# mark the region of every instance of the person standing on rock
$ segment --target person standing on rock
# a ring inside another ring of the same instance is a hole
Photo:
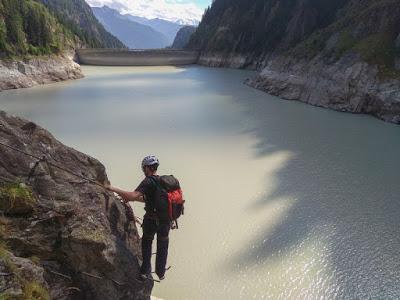
[[[126,202],[135,201],[144,203],[146,212],[144,217],[142,226],[143,230],[142,245],[142,252],[143,262],[140,269],[140,280],[151,279],[151,269],[152,243],[155,235],[157,234],[157,245],[156,268],[156,273],[161,281],[165,278],[166,265],[168,253],[169,239],[169,234],[171,227],[171,221],[167,214],[157,214],[155,205],[160,197],[160,192],[158,186],[159,177],[156,172],[159,166],[159,161],[156,157],[151,155],[144,158],[142,162],[142,169],[146,177],[133,192],[125,191],[114,187],[110,185],[106,186],[107,190],[117,193]]]

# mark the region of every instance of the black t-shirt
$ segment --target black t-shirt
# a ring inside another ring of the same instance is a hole
[[[145,211],[148,212],[155,212],[154,207],[155,199],[157,191],[157,188],[153,179],[149,177],[146,177],[139,185],[136,189],[135,191],[142,193],[144,195],[145,205]]]

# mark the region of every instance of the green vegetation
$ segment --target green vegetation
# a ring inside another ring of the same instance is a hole
[[[72,33],[64,29],[58,22],[54,16],[50,14],[46,7],[39,3],[32,0],[0,0],[0,52],[2,57],[9,56],[40,55],[57,53],[65,47],[71,46],[73,37]]]
[[[193,34],[188,47],[213,52],[247,54],[260,57],[270,54],[282,54],[308,60],[318,56],[329,63],[335,62],[347,54],[359,54],[362,59],[368,63],[378,65],[381,75],[392,77],[398,77],[399,71],[395,69],[395,60],[400,58],[400,49],[395,47],[395,40],[399,33],[400,16],[398,12],[399,0],[256,0],[252,1],[242,0],[215,0],[212,5],[205,13],[197,31]]]
[[[342,8],[347,0],[310,0],[302,1],[290,0],[256,0],[252,1],[244,0],[215,0],[212,5],[205,13],[196,33],[192,36],[189,47],[213,51],[261,54],[272,51],[276,48],[289,49],[310,35],[314,30],[325,27],[333,20],[338,9]],[[314,11],[318,11],[318,16],[314,16]]]
[[[0,239],[5,237],[8,236],[9,233],[8,226],[10,222],[9,221],[6,217],[0,216]]]
[[[104,28],[95,17],[90,7],[86,4],[85,0],[36,0],[45,5],[57,18],[60,23],[74,33],[78,37],[81,42],[89,47],[96,48],[125,48],[125,45],[115,37],[104,29]]]
[[[83,239],[87,241],[89,241],[89,240],[94,243],[104,243],[105,235],[106,235],[103,231],[102,229],[94,229],[83,226],[79,226],[81,227],[74,229],[72,234],[73,238],[78,240]]]
[[[48,290],[39,283],[34,281],[30,282],[28,282],[24,284],[24,288],[23,289],[24,295],[22,299],[19,300],[49,300],[50,296]]]
[[[19,296],[14,296],[4,293],[0,295],[0,300],[49,300],[50,296],[48,290],[39,283],[35,281],[29,280],[24,279],[21,275],[17,266],[13,262],[11,258],[10,250],[7,245],[4,241],[0,241],[0,260],[5,264],[3,265],[7,268],[7,272],[13,273],[13,277],[22,287],[23,295]]]
[[[33,194],[32,190],[27,186],[23,184],[19,183],[11,183],[0,187],[0,210],[6,213],[15,214],[23,214],[31,212],[34,208],[37,201]]]
[[[40,265],[40,261],[41,261],[40,257],[36,256],[32,256],[28,258],[35,264],[38,265]]]
[[[2,241],[0,241],[0,260],[2,260],[9,273],[15,273],[17,272],[17,268],[16,267],[11,260],[11,258],[8,246],[7,246],[6,242]]]
[[[90,8],[83,0],[0,0],[0,58],[16,56],[41,55],[56,54],[63,50],[73,48],[77,45],[85,45],[89,47],[94,47],[121,48],[125,46],[116,38],[106,31],[102,25],[97,21]]]
[[[358,42],[353,49],[360,53],[364,60],[368,62],[388,67],[393,66],[395,58],[396,50],[394,46],[394,40],[391,34],[385,33],[378,34],[374,34],[367,37]]]

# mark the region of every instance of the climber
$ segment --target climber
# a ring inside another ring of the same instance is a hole
[[[169,232],[171,228],[171,221],[167,214],[166,215],[158,214],[154,206],[160,197],[157,183],[158,179],[157,170],[159,165],[159,161],[156,157],[151,155],[144,158],[142,162],[142,171],[144,172],[145,178],[133,192],[125,191],[109,185],[105,186],[108,190],[116,193],[126,202],[141,202],[145,204],[145,213],[142,226],[143,230],[142,245],[142,252],[143,262],[140,269],[140,280],[152,279],[151,274],[152,243],[156,233],[157,236],[156,273],[161,281],[165,276],[169,242]]]

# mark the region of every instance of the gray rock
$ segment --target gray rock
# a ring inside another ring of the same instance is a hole
[[[3,276],[0,276],[0,292],[1,290],[0,298],[3,299],[31,299],[29,293],[38,293],[40,288],[47,295],[48,286],[44,278],[44,269],[28,259],[14,256],[12,253],[4,249],[2,249],[0,253],[0,272]]]
[[[277,56],[269,60],[267,66],[254,78],[247,80],[246,84],[274,95],[290,100],[298,100],[313,105],[345,112],[370,114],[388,122],[399,123],[400,115],[400,81],[396,79],[383,79],[379,76],[377,67],[361,61],[356,55],[349,54],[332,64],[327,64],[317,56],[311,61],[303,61],[288,57],[281,57]]]
[[[40,157],[44,155],[48,159],[36,168],[33,177],[28,181],[28,175],[36,160],[0,145],[0,186],[22,181],[27,189],[31,190],[36,200],[33,210],[29,216],[9,215],[0,219],[0,241],[6,242],[12,256],[24,261],[31,267],[35,259],[37,263],[34,273],[43,274],[43,280],[38,274],[37,279],[49,292],[52,299],[149,299],[152,287],[152,282],[141,283],[135,280],[138,274],[141,257],[139,236],[129,208],[125,206],[112,194],[100,187],[52,166],[48,162],[58,165],[77,174],[83,175],[102,184],[108,182],[104,166],[95,159],[66,146],[59,142],[46,130],[28,121],[0,112],[0,142]],[[12,281],[0,281],[0,289],[10,290],[18,294],[22,288]],[[24,276],[28,276],[28,267],[23,267],[20,272]],[[0,264],[3,272],[8,272],[7,267]]]
[[[0,91],[10,89],[31,87],[35,85],[82,78],[83,74],[79,65],[73,61],[74,53],[65,53],[58,55],[53,55],[46,57],[37,57],[28,59],[14,60],[0,60]]]

